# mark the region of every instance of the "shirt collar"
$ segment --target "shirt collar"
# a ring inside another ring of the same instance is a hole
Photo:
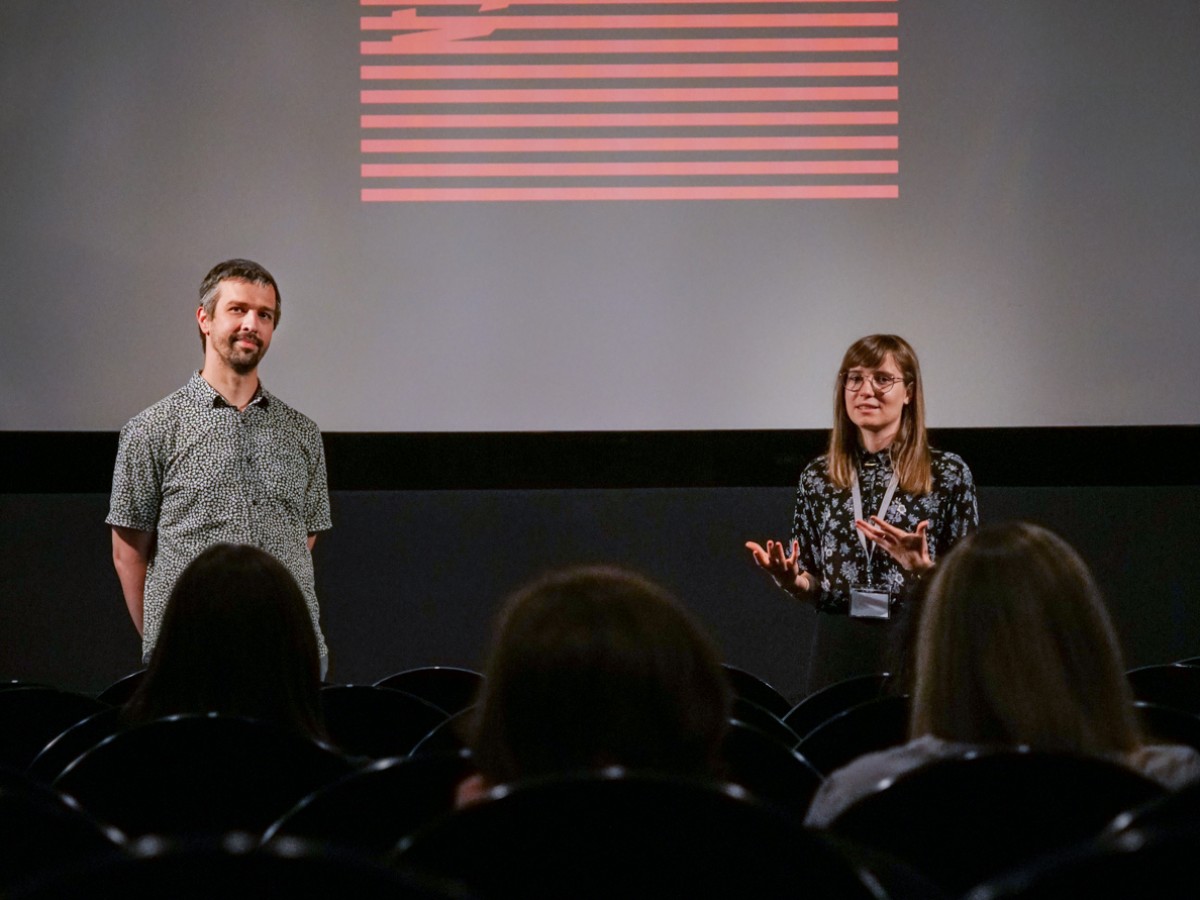
[[[857,466],[859,470],[868,467],[878,467],[879,470],[885,471],[889,471],[893,468],[890,447],[874,453],[866,452],[863,448],[859,447],[857,453]]]
[[[218,391],[202,377],[198,369],[192,375],[186,387],[189,395],[195,403],[205,409],[224,408],[233,408]],[[269,407],[272,395],[265,389],[260,379],[256,392],[247,407],[257,405],[265,409]]]

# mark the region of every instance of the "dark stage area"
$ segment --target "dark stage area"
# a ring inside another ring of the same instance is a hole
[[[545,568],[580,562],[615,562],[644,572],[672,588],[714,633],[729,662],[758,673],[791,697],[802,691],[814,613],[774,589],[748,558],[743,541],[786,536],[792,509],[791,481],[802,457],[820,448],[818,432],[678,435],[574,435],[328,436],[335,527],[315,547],[317,583],[335,680],[367,683],[407,667],[430,664],[479,667],[492,617],[505,594]],[[1075,545],[1093,568],[1110,604],[1130,666],[1178,659],[1200,653],[1200,608],[1197,603],[1200,489],[1178,461],[1151,467],[1132,448],[1194,445],[1195,427],[1156,429],[977,430],[934,435],[939,445],[964,454],[976,473],[983,522],[1019,518],[1049,526]],[[139,643],[128,620],[110,560],[106,483],[115,434],[43,434],[5,437],[10,461],[0,504],[4,533],[0,674],[94,692],[139,666]],[[498,487],[506,477],[528,485],[541,472],[569,480],[573,457],[578,486]],[[406,489],[344,489],[349,476],[392,484],[407,480]],[[474,469],[434,465],[469,446]],[[1020,484],[1021,472],[1053,473],[1067,483]],[[403,452],[424,445],[424,459],[406,468]],[[488,488],[470,483],[470,472],[490,472]],[[65,486],[90,489],[58,493],[50,486],[58,472]],[[603,457],[597,446],[611,458],[607,471],[583,464]],[[767,484],[738,484],[752,471]],[[364,457],[343,456],[353,447]]]

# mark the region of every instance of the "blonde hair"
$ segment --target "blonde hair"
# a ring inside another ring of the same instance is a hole
[[[849,488],[855,474],[858,445],[858,430],[850,419],[846,407],[844,380],[846,372],[855,367],[877,368],[890,354],[898,367],[911,396],[902,410],[899,430],[890,448],[894,468],[898,476],[901,490],[914,494],[927,494],[932,488],[931,452],[926,432],[923,392],[919,363],[915,351],[902,337],[890,334],[876,334],[861,338],[848,348],[843,358],[834,389],[834,421],[828,452],[828,470],[831,481],[840,488]]]
[[[911,737],[931,734],[944,739],[980,744],[1027,745],[1036,750],[1099,754],[1129,752],[1141,742],[1131,694],[1113,627],[1088,567],[1067,543],[1048,530],[1025,522],[983,527],[963,541],[940,562],[923,604],[917,639],[916,680],[910,724]]]

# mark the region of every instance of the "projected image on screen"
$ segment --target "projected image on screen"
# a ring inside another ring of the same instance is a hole
[[[898,15],[895,2],[692,0],[662,3],[555,0],[469,4],[439,0],[411,3],[362,0],[363,201],[476,201],[717,200],[888,198],[898,197]]]
[[[177,388],[202,364],[195,320],[198,284],[213,263],[236,256],[258,260],[279,280],[286,312],[261,371],[265,386],[330,432],[522,432],[828,429],[840,354],[866,333],[902,333],[920,354],[930,428],[1172,425],[1200,422],[1194,384],[1200,277],[1200,5],[1194,0],[660,0],[386,1],[4,0],[0,5],[0,251],[5,315],[0,326],[0,430],[112,430]]]

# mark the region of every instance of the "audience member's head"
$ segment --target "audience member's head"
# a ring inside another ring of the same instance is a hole
[[[160,633],[145,678],[125,709],[130,721],[145,721],[173,714],[210,712],[254,718],[317,737],[323,732],[319,701],[319,657],[312,619],[301,590],[285,566],[268,553],[250,546],[219,544],[204,550],[180,575],[169,598]]]
[[[713,774],[732,701],[717,649],[666,590],[633,573],[612,567],[572,568],[545,576],[510,597],[499,618],[470,742],[484,783],[494,785],[522,778],[614,765],[692,775]]]
[[[1102,754],[1128,752],[1140,743],[1132,700],[1116,636],[1095,582],[1084,562],[1065,541],[1043,528],[1023,522],[981,528],[940,561],[927,593],[919,624],[916,651],[916,681],[910,727],[913,738],[927,733],[948,740],[985,744],[1026,745],[1036,750]]]

